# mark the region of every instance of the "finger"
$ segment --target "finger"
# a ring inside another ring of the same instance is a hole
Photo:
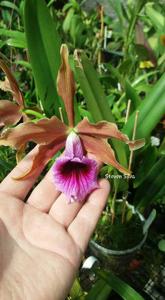
[[[38,177],[42,171],[44,167],[44,164],[40,164],[37,169],[38,170],[34,171],[32,175],[26,179],[18,180],[14,179],[14,177],[18,177],[25,173],[30,167],[32,163],[34,157],[37,155],[38,151],[38,146],[36,146],[29,154],[25,156],[25,157],[9,174],[1,183],[0,186],[0,191],[4,192],[11,195],[12,196],[19,198],[23,200],[26,196],[32,187]]]
[[[82,202],[75,202],[69,205],[67,200],[68,200],[64,194],[61,194],[58,198],[54,203],[50,210],[49,214],[59,223],[63,225],[63,226],[67,228],[73,220],[81,208],[83,204]]]
[[[42,180],[35,188],[32,192],[27,202],[34,207],[44,212],[48,212],[56,199],[60,194],[60,193],[55,187],[55,185],[53,181],[53,176],[52,167]]]
[[[100,216],[105,205],[109,194],[110,188],[108,180],[102,179],[99,184],[100,184],[100,188],[96,189],[89,197],[87,201],[81,209],[78,214],[69,227],[68,230],[69,233],[81,250],[83,252],[84,252],[88,244],[90,238],[94,230]]]

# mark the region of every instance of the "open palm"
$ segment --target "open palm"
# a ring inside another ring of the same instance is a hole
[[[109,190],[109,185],[106,180],[100,180],[100,187],[91,193],[85,204],[79,203],[67,204],[65,196],[57,191],[54,186],[52,179],[52,171],[50,170],[47,174],[31,193],[26,203],[23,201],[31,189],[44,166],[40,165],[37,171],[31,178],[25,180],[19,181],[14,180],[13,177],[18,176],[27,169],[28,169],[37,150],[36,147],[5,179],[0,186],[0,299],[8,300],[12,299],[17,300],[49,300],[65,299],[72,284],[80,263],[83,254],[100,215],[105,205]]]

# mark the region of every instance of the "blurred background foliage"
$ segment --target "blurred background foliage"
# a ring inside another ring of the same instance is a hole
[[[70,51],[70,63],[73,70],[77,84],[77,90],[75,100],[76,122],[86,115],[93,122],[104,120],[117,123],[118,127],[132,139],[135,117],[138,110],[138,116],[136,132],[136,138],[145,138],[146,142],[145,146],[134,153],[131,163],[131,169],[136,178],[110,180],[112,188],[109,204],[111,209],[115,198],[122,198],[124,194],[128,200],[142,211],[148,214],[154,206],[157,210],[158,216],[164,214],[165,190],[164,186],[165,168],[165,144],[164,133],[165,121],[164,117],[165,107],[165,77],[164,73],[165,65],[165,0],[155,0],[151,1],[143,0],[136,1],[132,0],[80,1],[72,0],[68,1],[44,0],[17,0],[13,1],[0,1],[0,56],[11,69],[18,82],[25,99],[25,110],[27,115],[35,121],[43,117],[50,117],[55,114],[60,118],[59,107],[62,107],[65,119],[64,107],[56,89],[56,78],[60,63],[60,43],[66,43]],[[5,147],[0,147],[0,180],[2,180],[15,164],[15,151]],[[112,144],[120,163],[125,166],[129,165],[130,154],[123,144],[112,140]],[[104,166],[101,171],[100,176],[104,177],[106,173],[114,175],[118,173],[109,166]],[[106,274],[102,274],[98,286],[104,286],[105,295],[97,299],[105,299],[110,291],[101,280],[105,279]],[[0,99],[11,99],[10,95],[2,90]],[[124,299],[142,299],[135,295],[131,298],[123,296],[122,290],[119,294]],[[112,286],[115,279],[110,276]],[[158,239],[154,241],[157,248]],[[3,72],[0,80],[4,80]],[[86,299],[94,299],[92,295]],[[32,148],[29,144],[27,151]],[[79,49],[75,54],[75,49]]]

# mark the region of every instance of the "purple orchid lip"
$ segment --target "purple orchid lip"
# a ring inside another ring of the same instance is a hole
[[[75,132],[71,132],[68,137],[66,141],[66,145],[65,149],[64,156],[59,157],[56,161],[53,167],[53,172],[54,182],[58,190],[64,193],[67,197],[68,203],[75,202],[79,202],[83,201],[90,192],[96,188],[98,188],[97,177],[97,162],[84,156],[83,150],[80,138]]]

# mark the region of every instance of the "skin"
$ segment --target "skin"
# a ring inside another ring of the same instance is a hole
[[[7,300],[63,300],[68,294],[73,283],[85,250],[106,202],[109,192],[109,183],[104,179],[99,182],[100,187],[92,192],[87,199],[85,203],[79,203],[67,204],[65,196],[57,191],[52,181],[52,174],[51,169],[30,194],[29,194],[36,180],[42,171],[44,166],[40,165],[35,173],[29,178],[25,180],[17,180],[13,179],[27,170],[32,162],[33,156],[37,153],[37,146],[33,151],[28,154],[4,180],[0,185],[0,299]],[[24,199],[29,195],[28,199],[25,204]]]

